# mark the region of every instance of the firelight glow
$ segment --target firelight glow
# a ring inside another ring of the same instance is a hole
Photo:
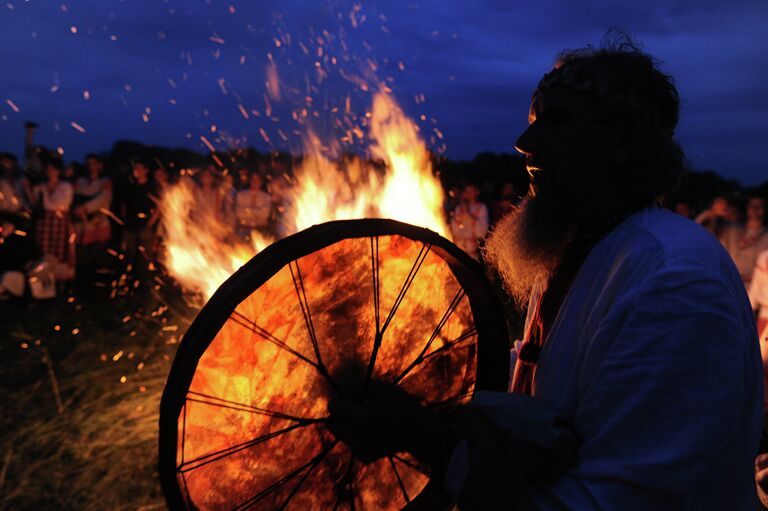
[[[450,236],[443,214],[444,193],[439,180],[434,174],[426,145],[419,135],[417,125],[407,117],[390,94],[381,89],[373,98],[369,137],[373,144],[368,148],[372,158],[384,163],[383,170],[367,161],[355,159],[342,165],[327,156],[319,138],[310,131],[304,139],[304,159],[295,172],[292,186],[282,191],[288,206],[279,220],[286,235],[326,221],[357,218],[389,218],[428,228],[444,236]],[[232,239],[231,230],[216,218],[202,218],[194,214],[194,185],[187,177],[166,190],[159,203],[166,244],[165,264],[172,276],[187,290],[199,293],[207,300],[221,283],[258,252],[274,241],[255,232],[251,246]]]

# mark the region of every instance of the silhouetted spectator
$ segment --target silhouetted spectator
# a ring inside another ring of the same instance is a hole
[[[223,176],[221,184],[219,188],[220,204],[220,214],[221,220],[233,233],[236,224],[235,209],[235,202],[238,191],[235,187],[235,177],[231,174],[227,174]]]
[[[195,202],[194,207],[191,212],[192,218],[199,222],[216,222],[221,220],[221,197],[220,192],[215,184],[216,177],[215,170],[210,167],[204,167],[199,174],[199,178],[196,184],[195,191]]]
[[[693,218],[693,210],[689,202],[685,201],[678,201],[675,205],[674,209],[676,213],[686,218],[691,219]]]
[[[695,221],[700,224],[720,240],[726,227],[730,224],[730,220],[733,215],[733,207],[730,200],[725,195],[718,195],[712,201],[711,206],[696,217]]]
[[[72,205],[74,193],[72,185],[60,178],[62,170],[61,160],[51,159],[45,165],[45,181],[28,190],[30,203],[33,208],[35,216],[35,238],[39,248],[43,254],[55,258],[56,262],[55,271],[57,281],[67,281],[73,279],[75,275],[75,236],[70,215],[70,209]]]
[[[753,309],[757,314],[758,333],[762,333],[768,326],[768,250],[764,250],[757,256],[749,288],[748,293]],[[768,394],[766,398],[768,401]]]
[[[74,228],[77,235],[78,263],[82,267],[91,269],[104,266],[106,262],[106,248],[111,236],[110,220],[106,213],[111,206],[112,198],[112,183],[109,177],[104,176],[104,164],[100,157],[90,153],[86,158],[86,175],[79,178],[75,181],[73,214]]]
[[[155,213],[156,205],[152,195],[152,184],[150,180],[150,164],[142,160],[134,160],[132,167],[132,176],[124,193],[123,201],[121,205],[121,216],[124,222],[123,231],[123,249],[126,264],[130,266],[138,282],[146,281],[150,262],[154,261],[155,235],[153,228],[156,217]],[[134,283],[134,287],[140,285]]]
[[[504,182],[502,185],[499,198],[492,203],[491,226],[495,225],[502,217],[511,212],[515,205],[519,204],[520,198],[520,194],[516,193],[513,183],[509,182]]]
[[[487,234],[489,226],[488,208],[483,203],[478,201],[479,193],[478,187],[473,184],[467,184],[462,191],[460,203],[455,207],[451,220],[451,230],[456,244],[470,255],[476,256],[480,240]]]
[[[270,182],[269,188],[269,192],[272,199],[272,207],[271,218],[272,232],[279,237],[283,237],[289,234],[293,226],[288,224],[289,220],[285,215],[291,206],[292,201],[290,184],[284,174],[278,176]]]
[[[157,200],[160,200],[165,190],[170,183],[170,178],[168,172],[165,168],[161,166],[155,170],[152,181],[153,183],[153,194]]]
[[[244,240],[251,240],[253,230],[264,234],[268,225],[270,212],[272,207],[272,200],[268,193],[263,191],[263,181],[261,176],[257,171],[250,176],[248,189],[239,191],[236,196],[235,205],[235,211],[237,226],[236,232],[239,237]]]
[[[250,186],[250,172],[248,168],[244,166],[237,169],[237,181],[235,184],[237,190],[247,190]]]
[[[744,224],[731,224],[724,229],[720,239],[738,268],[745,286],[749,287],[758,254],[763,251],[768,249],[768,229],[765,225],[765,199],[758,195],[753,195],[748,198],[746,210],[746,220]]]
[[[19,174],[19,170],[15,156],[9,153],[2,153],[0,156],[0,214],[4,213],[17,214],[21,212],[24,208],[25,204],[22,179]]]
[[[80,165],[74,162],[70,162],[64,166],[61,178],[63,180],[74,184],[78,178],[84,174]]]

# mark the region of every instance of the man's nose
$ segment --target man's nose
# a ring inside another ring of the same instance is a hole
[[[528,126],[526,130],[519,137],[514,146],[516,150],[526,156],[530,156],[540,148],[541,143],[540,138],[537,134],[535,123]]]

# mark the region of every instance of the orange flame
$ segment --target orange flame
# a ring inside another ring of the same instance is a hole
[[[398,383],[425,404],[436,405],[451,400],[463,401],[471,394],[475,383],[476,333],[468,299],[446,262],[422,244],[400,236],[386,237],[371,239],[348,239],[291,262],[240,303],[200,358],[178,424],[178,480],[186,496],[200,509],[231,508],[233,503],[260,509],[277,509],[292,504],[291,509],[399,509],[422,490],[428,481],[417,461],[405,453],[367,465],[355,461],[347,447],[337,442],[325,426],[328,398],[337,392],[351,396],[364,385],[374,339],[381,331],[382,341],[371,377]],[[325,221],[367,217],[390,218],[429,228],[446,237],[449,233],[443,212],[443,191],[417,127],[385,91],[375,93],[368,125],[371,161],[355,158],[333,159],[319,138],[311,131],[304,139],[304,160],[295,171],[290,188],[275,191],[286,207],[278,220],[285,235]],[[229,227],[197,197],[194,185],[188,177],[168,190],[161,202],[169,271],[183,286],[209,298],[222,282],[271,240],[259,236],[251,246],[237,241]],[[299,483],[282,484],[289,473],[300,474]],[[374,252],[376,264],[375,283],[370,270]],[[387,324],[386,341],[379,320]],[[300,274],[301,294],[295,282]],[[315,321],[306,321],[310,311]]]
[[[305,159],[295,173],[295,185],[284,192],[289,204],[279,220],[283,227],[283,234],[291,234],[315,224],[333,220],[369,217],[389,218],[428,228],[444,236],[450,236],[442,208],[444,197],[440,182],[434,174],[426,145],[420,138],[416,124],[404,114],[393,98],[382,90],[374,95],[370,121],[371,157],[384,163],[383,171],[372,163],[357,159],[341,164],[326,156],[320,139],[311,132],[306,136],[304,146]],[[169,271],[185,289],[201,293],[207,300],[226,278],[273,240],[258,235],[251,247],[235,240],[230,229],[217,218],[200,218],[194,214],[195,198],[191,182],[187,179],[165,191],[160,205],[167,253],[164,262]]]
[[[179,183],[168,187],[162,195],[159,205],[162,217],[161,231],[166,242],[164,262],[169,271],[182,285],[185,289],[201,293],[206,300],[215,292],[219,285],[254,255],[271,243],[268,238],[254,235],[251,247],[235,239],[230,228],[223,223],[221,219],[211,215],[199,215],[194,213],[197,208],[194,183],[189,177],[183,177]]]

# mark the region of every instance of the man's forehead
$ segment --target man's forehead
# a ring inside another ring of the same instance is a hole
[[[562,87],[552,87],[546,89],[540,90],[533,96],[529,111],[529,120],[535,119],[539,115],[546,112],[553,111],[559,111],[578,112],[586,109],[591,110],[591,103],[585,95],[571,89]]]

